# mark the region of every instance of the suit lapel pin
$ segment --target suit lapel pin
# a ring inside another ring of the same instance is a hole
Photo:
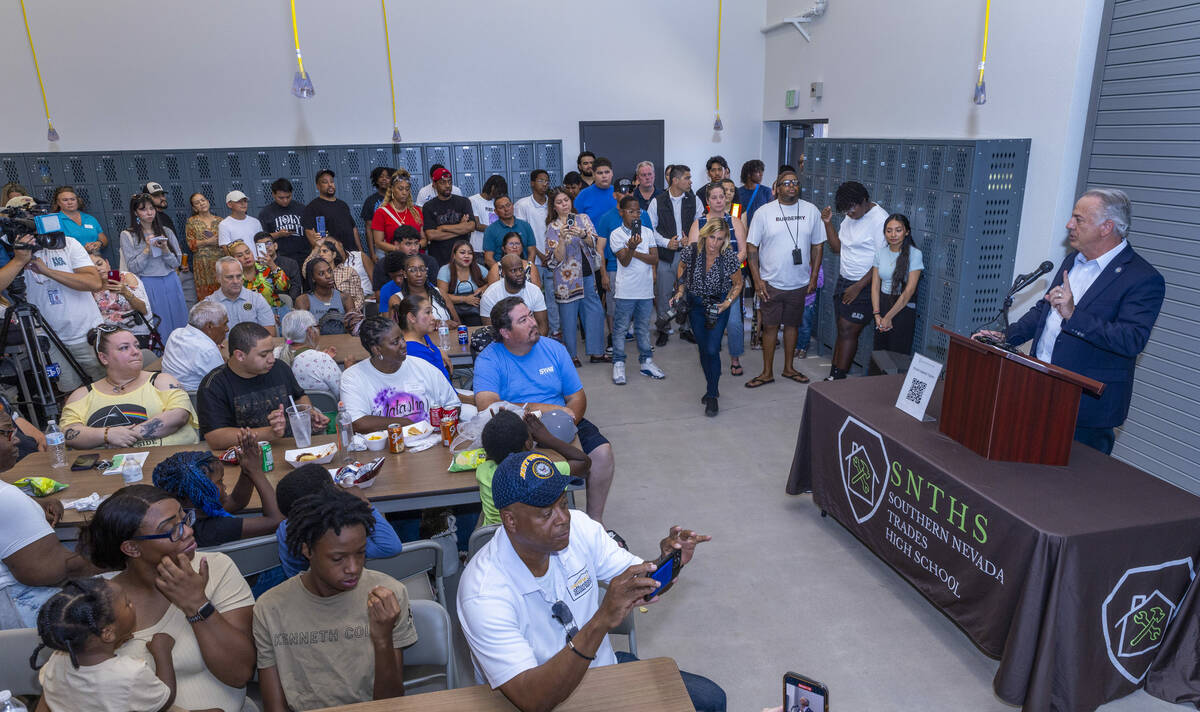
[[[1115,273],[1119,274],[1122,270],[1124,268],[1120,267],[1118,267],[1115,269]]]

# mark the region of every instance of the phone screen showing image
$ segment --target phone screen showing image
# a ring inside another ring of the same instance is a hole
[[[827,712],[829,708],[829,697],[827,687],[819,682],[793,672],[788,672],[783,679],[784,687],[783,712]]]

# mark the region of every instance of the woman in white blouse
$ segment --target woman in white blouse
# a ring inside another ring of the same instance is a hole
[[[276,357],[290,364],[299,385],[306,391],[318,390],[332,393],[336,399],[340,397],[341,369],[335,360],[336,350],[333,346],[321,351],[318,345],[320,334],[315,317],[307,310],[297,309],[289,312],[283,317],[281,330],[286,343],[276,348]],[[345,362],[347,367],[354,363],[348,355]]]

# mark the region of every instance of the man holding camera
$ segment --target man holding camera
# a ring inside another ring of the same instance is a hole
[[[809,379],[794,368],[793,360],[799,329],[802,322],[806,295],[815,291],[822,254],[822,244],[826,238],[820,212],[816,206],[799,198],[799,182],[795,171],[785,170],[778,175],[777,199],[757,209],[747,237],[749,265],[760,307],[762,325],[763,371],[744,385],[748,388],[756,388],[774,382],[773,361],[779,325],[784,326],[784,351],[785,365],[781,372],[782,376],[800,383],[807,383]]]
[[[87,339],[87,331],[103,322],[93,292],[103,287],[103,281],[86,250],[75,240],[66,239],[60,248],[37,248],[33,235],[20,235],[16,241],[13,259],[0,270],[0,289],[8,289],[14,300],[20,288],[11,285],[22,277],[28,302],[37,307],[45,321],[58,336],[85,372],[89,383],[103,378],[105,373]],[[79,375],[65,362],[65,358],[52,344],[49,360],[62,368],[57,385],[61,393],[69,393],[84,384]]]

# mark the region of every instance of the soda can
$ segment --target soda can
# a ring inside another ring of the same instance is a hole
[[[264,473],[273,471],[274,467],[274,461],[272,449],[270,443],[266,441],[260,441],[259,444],[261,450],[262,460],[262,470]]]
[[[433,428],[439,428],[441,424],[443,409],[441,406],[430,406],[429,412],[430,424]]]
[[[463,346],[467,345],[469,340],[468,333],[468,327],[465,325],[459,325],[457,329],[458,339],[458,343]]]
[[[392,423],[387,426],[389,449],[391,453],[399,453],[404,452],[403,426],[398,423]]]
[[[442,445],[449,448],[458,433],[458,417],[457,408],[447,408],[443,414],[440,427],[442,436]]]

